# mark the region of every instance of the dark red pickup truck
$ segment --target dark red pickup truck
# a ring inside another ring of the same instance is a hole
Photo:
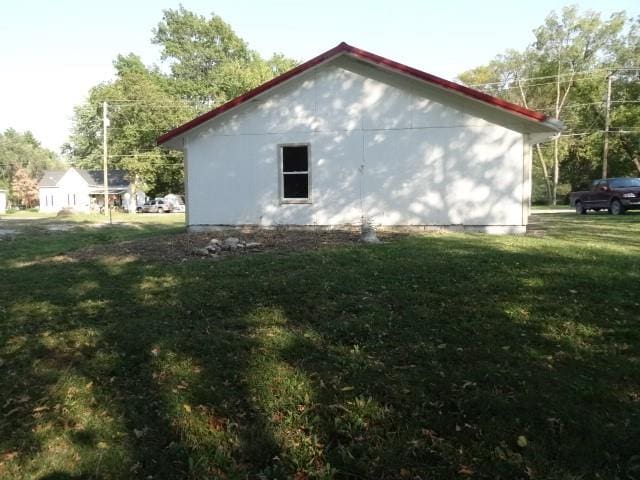
[[[625,178],[614,178],[594,180],[589,191],[584,191],[572,192],[570,195],[570,202],[578,214],[586,214],[588,210],[598,211],[606,208],[612,214],[617,215],[624,214],[626,210],[633,209],[640,209],[640,178]]]

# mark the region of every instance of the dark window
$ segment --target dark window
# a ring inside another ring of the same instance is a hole
[[[283,146],[283,172],[308,172],[308,146]]]
[[[610,184],[611,188],[627,188],[640,187],[640,178],[618,178],[610,180]]]
[[[593,182],[593,189],[594,191],[598,191],[602,189],[602,187],[606,187],[607,185],[607,181],[605,180],[597,180]]]
[[[282,146],[282,161],[283,189],[282,196],[284,200],[292,199],[293,200],[309,199],[309,157],[308,146]]]

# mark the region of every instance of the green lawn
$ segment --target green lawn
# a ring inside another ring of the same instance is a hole
[[[75,231],[53,232],[34,224],[11,240],[0,240],[0,479],[147,478],[309,479],[314,478],[375,479],[527,478],[548,479],[640,479],[640,215],[537,215],[535,222],[546,229],[545,237],[530,237],[440,234],[402,238],[382,245],[333,247],[310,252],[258,254],[213,262],[196,259],[173,264],[124,258],[70,261],[58,255],[83,246],[181,231],[178,221],[150,222],[97,228],[81,223]]]
[[[556,210],[574,210],[572,209],[574,208],[569,205],[563,204],[552,206],[554,205],[532,205],[532,209],[535,214],[536,209],[537,210],[547,210],[551,209]]]

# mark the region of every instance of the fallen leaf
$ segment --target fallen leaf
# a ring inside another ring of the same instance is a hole
[[[221,431],[225,429],[226,425],[226,420],[223,418],[218,417],[214,416],[209,416],[208,421],[209,427],[215,431]]]
[[[527,439],[525,436],[521,435],[517,437],[517,444],[520,448],[524,448],[527,447],[528,443]]]
[[[190,413],[192,410],[191,406],[187,404],[183,404],[183,407],[186,412]]]
[[[470,467],[465,465],[462,465],[458,471],[458,474],[467,476],[471,476],[474,474],[474,470]]]
[[[8,451],[10,452],[6,452],[0,455],[0,460],[2,460],[2,462],[9,461],[13,460],[16,456],[17,458],[18,452],[16,451]]]
[[[108,444],[105,442],[98,442],[97,447],[100,449],[106,449],[108,448]]]

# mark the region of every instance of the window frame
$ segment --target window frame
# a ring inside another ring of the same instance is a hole
[[[280,204],[312,204],[312,156],[310,143],[306,142],[299,142],[297,143],[283,143],[277,145],[278,151],[278,174],[279,196]],[[306,172],[301,171],[297,172],[284,172],[284,147],[307,147],[307,168]],[[307,174],[307,198],[284,198],[284,176],[289,174]]]

